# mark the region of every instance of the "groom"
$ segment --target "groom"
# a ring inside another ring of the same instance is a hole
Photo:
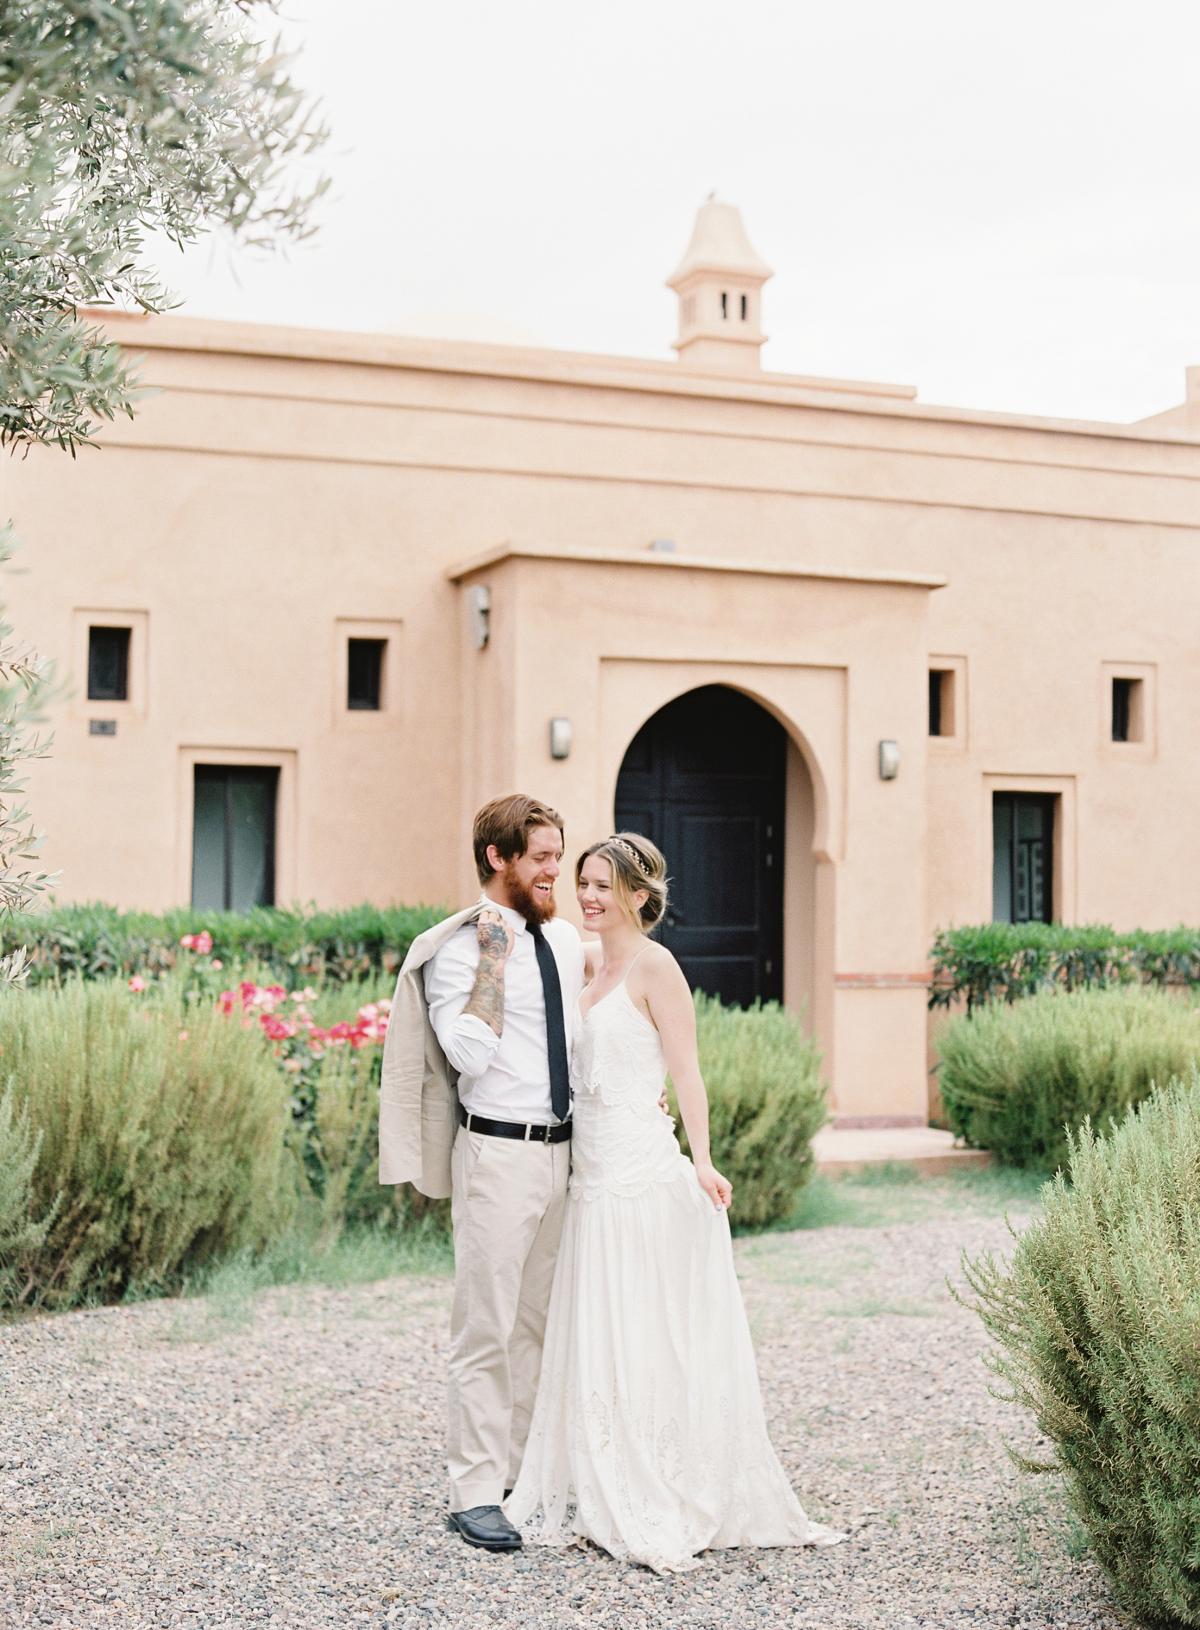
[[[451,1195],[455,1262],[448,1403],[449,1521],[468,1544],[495,1551],[516,1550],[522,1540],[499,1506],[519,1471],[537,1386],[545,1321],[562,1221],[568,1174],[571,1127],[568,1064],[571,1029],[585,974],[580,936],[570,924],[555,920],[554,888],[563,854],[563,818],[548,806],[522,794],[489,802],[475,817],[472,843],[483,895],[475,904],[429,929],[414,941],[399,974],[381,1069],[380,1181],[409,1182],[429,1198]]]

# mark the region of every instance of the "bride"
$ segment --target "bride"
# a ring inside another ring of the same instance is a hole
[[[505,1512],[534,1541],[560,1544],[582,1535],[612,1553],[665,1573],[691,1569],[703,1549],[736,1546],[830,1545],[845,1537],[807,1519],[767,1437],[752,1345],[735,1273],[728,1220],[732,1186],[710,1161],[706,1091],[698,1066],[694,1009],[689,986],[670,951],[645,937],[665,913],[666,861],[648,838],[626,832],[592,845],[576,865],[577,891],[585,922],[600,938],[588,951],[590,980],[581,996],[572,1061],[574,1125],[570,1187],[547,1324],[540,1381],[524,1460]],[[667,1070],[674,1084],[694,1161],[685,1158],[659,1102]]]

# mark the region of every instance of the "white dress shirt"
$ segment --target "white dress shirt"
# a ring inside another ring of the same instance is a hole
[[[553,1125],[544,995],[534,942],[523,915],[485,896],[480,904],[497,912],[515,932],[514,947],[505,964],[503,1030],[500,1036],[483,1019],[463,1011],[474,987],[479,961],[479,946],[475,921],[464,923],[424,966],[423,975],[430,1021],[451,1067],[459,1072],[458,1094],[468,1113],[513,1122]],[[568,1057],[578,1018],[577,1002],[584,983],[584,952],[575,926],[555,918],[543,925],[543,934],[554,955],[560,979]]]

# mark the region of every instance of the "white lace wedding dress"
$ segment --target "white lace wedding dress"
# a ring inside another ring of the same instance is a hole
[[[665,1071],[658,1030],[632,1002],[623,983],[592,1006],[578,1025],[571,1069],[575,1090],[572,1174],[548,1318],[540,1381],[523,1465],[504,1510],[528,1541],[561,1545],[583,1535],[613,1554],[664,1572],[691,1570],[703,1549],[736,1546],[831,1545],[845,1536],[808,1521],[768,1440],[751,1340],[735,1273],[727,1215],[713,1208],[676,1140],[673,1123],[658,1107]]]

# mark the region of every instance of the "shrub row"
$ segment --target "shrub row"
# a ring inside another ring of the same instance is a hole
[[[1070,1141],[1066,1172],[1045,1190],[1044,1215],[1019,1238],[1010,1264],[989,1256],[964,1264],[976,1307],[994,1340],[993,1368],[1018,1402],[1030,1409],[1054,1449],[1053,1463],[1028,1469],[1062,1471],[1072,1505],[1123,1606],[1142,1624],[1200,1626],[1200,1568],[1197,1564],[1200,1505],[1200,1079],[1193,1068],[1186,1085],[1173,1081],[1106,1133],[1086,1125]]]
[[[1011,1002],[1045,989],[1076,989],[1126,983],[1200,987],[1200,929],[1180,927],[1171,930],[1119,933],[1105,925],[1009,924],[997,923],[944,930],[937,935],[932,950],[933,977],[930,1006],[947,1006],[965,1000],[969,1010],[993,998]]]
[[[939,1036],[939,1086],[949,1126],[967,1142],[990,1150],[1005,1163],[1052,1171],[1066,1162],[1069,1133],[1088,1118],[1100,1125],[1148,1096],[1154,1084],[1186,1073],[1200,1057],[1200,1006],[1188,994],[1119,986],[1111,989],[1044,992],[1010,1006],[995,1002],[954,1018]]]
[[[348,1224],[390,1228],[448,1225],[448,1205],[377,1183],[379,1019],[352,1020],[354,1004],[379,995],[379,984],[342,988],[340,1025],[337,992],[272,994],[252,979],[229,981],[224,1002],[214,990],[209,957],[158,979],[71,980],[59,986],[0,992],[0,1306],[58,1307],[171,1290],[208,1264],[241,1251],[259,1251],[290,1228],[328,1239]],[[787,1215],[811,1166],[810,1138],[826,1118],[818,1056],[797,1022],[776,1005],[743,1013],[698,997],[701,1060],[710,1084],[713,1156],[734,1184],[736,1222],[759,1227]]]
[[[446,913],[438,908],[361,906],[335,912],[258,908],[246,913],[200,912],[186,907],[160,915],[121,911],[103,904],[63,906],[44,913],[20,916],[5,924],[0,939],[0,955],[24,944],[31,954],[29,984],[61,983],[66,978],[100,979],[122,975],[155,976],[172,971],[181,960],[181,939],[204,932],[211,936],[212,954],[226,965],[254,963],[284,980],[348,981],[397,970],[415,936]]]

